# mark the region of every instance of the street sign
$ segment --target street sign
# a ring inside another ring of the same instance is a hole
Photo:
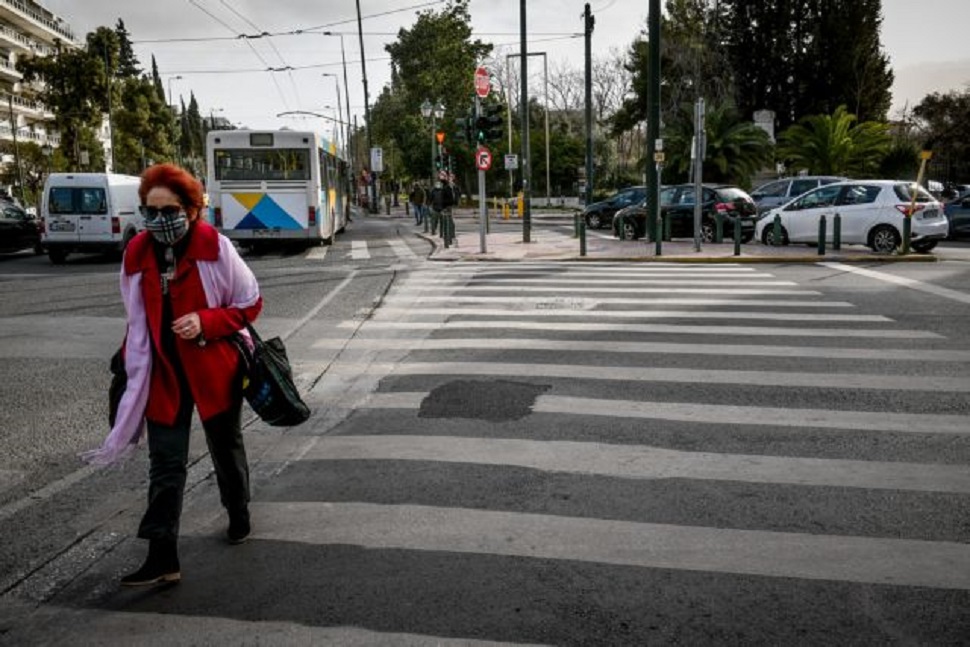
[[[491,168],[492,160],[492,154],[487,147],[479,147],[476,152],[476,166],[478,170],[485,171],[489,170]]]
[[[517,154],[506,154],[504,157],[504,162],[505,170],[518,170],[518,158]]]
[[[474,85],[477,96],[483,98],[487,97],[490,91],[491,82],[488,70],[484,67],[479,67],[475,70],[474,77]]]
[[[663,163],[665,160],[665,153],[661,151],[658,151],[654,153],[654,162],[657,163]]]
[[[371,150],[371,168],[373,172],[379,173],[383,173],[383,149],[380,147],[373,147]]]

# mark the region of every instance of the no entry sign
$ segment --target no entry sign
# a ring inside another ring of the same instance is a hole
[[[476,165],[478,170],[485,171],[489,170],[491,168],[492,160],[492,155],[489,149],[485,147],[479,147],[476,152]]]
[[[474,77],[474,83],[477,96],[484,98],[488,96],[490,89],[490,76],[488,70],[483,67],[479,67],[475,70]]]

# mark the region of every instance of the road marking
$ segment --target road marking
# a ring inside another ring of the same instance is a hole
[[[676,421],[702,424],[827,429],[841,431],[899,432],[921,434],[937,433],[941,434],[970,435],[970,417],[944,414],[922,414],[787,408],[781,409],[758,406],[715,405],[690,402],[660,402],[596,399],[546,395],[540,395],[533,409],[533,413],[583,415]],[[427,394],[423,392],[395,392],[391,393],[374,393],[359,407],[379,409],[418,409]]]
[[[320,339],[313,343],[314,348],[328,349],[345,348],[375,350],[437,351],[442,350],[542,350],[572,352],[709,355],[716,356],[765,357],[785,359],[794,357],[824,359],[892,361],[945,362],[970,363],[970,351],[897,348],[881,349],[856,348],[747,345],[686,344],[651,342],[579,341],[524,338],[485,337],[452,339],[403,338],[365,338],[357,337],[349,344],[344,338]]]
[[[386,307],[381,307],[380,318],[398,319],[405,314],[419,315],[423,314],[448,316],[459,315],[477,315],[500,316],[526,313],[537,316],[581,316],[629,319],[681,318],[686,319],[751,319],[760,321],[833,322],[874,322],[884,323],[893,321],[882,315],[867,315],[851,314],[750,312],[695,310],[600,310],[601,305],[651,305],[650,300],[632,299],[567,298],[559,300],[541,297],[525,298],[520,297],[510,304],[508,297],[436,296],[410,296],[396,295],[385,299]],[[443,302],[451,304],[508,304],[508,308],[398,308],[395,304],[417,304]]]
[[[565,517],[549,515],[409,505],[327,502],[250,503],[255,517],[261,520],[253,535],[255,540],[270,540],[322,545],[351,545],[369,548],[509,556],[679,570],[965,590],[970,589],[970,545],[961,543],[743,530]]]
[[[816,373],[800,372],[665,368],[528,363],[466,362],[417,362],[373,363],[339,362],[330,367],[332,372],[387,375],[435,375],[512,376],[520,378],[541,378],[703,384],[726,384],[745,388],[759,386],[778,388],[789,387],[970,393],[970,378],[902,375]],[[964,418],[969,424],[970,418]]]
[[[420,257],[412,251],[408,245],[402,240],[389,239],[385,241],[399,258],[406,260],[419,260]]]
[[[73,472],[58,480],[53,482],[23,498],[0,507],[0,522],[28,507],[45,501],[66,490],[93,473],[100,468],[93,466],[86,466]]]
[[[309,260],[317,260],[322,261],[326,256],[329,247],[314,247],[307,253],[305,258]]]
[[[616,445],[592,442],[538,441],[510,439],[398,435],[368,435],[364,436],[325,436],[301,457],[306,460],[408,460],[522,467],[545,471],[637,479],[695,479],[831,487],[842,487],[970,494],[970,471],[963,465],[945,465],[694,452],[689,452],[637,445]]]
[[[755,275],[733,276],[712,276],[704,278],[685,278],[667,275],[662,278],[644,277],[633,279],[625,279],[573,278],[569,276],[561,278],[487,278],[474,276],[459,281],[449,280],[442,281],[438,276],[435,285],[442,289],[471,287],[487,284],[483,287],[495,285],[492,289],[506,289],[517,286],[542,284],[551,286],[543,289],[561,289],[573,290],[575,285],[592,286],[596,289],[603,289],[612,286],[666,285],[735,285],[768,287],[797,286],[797,282],[760,280]],[[426,273],[415,279],[410,279],[403,284],[408,286],[415,284],[420,285],[429,278]],[[623,288],[623,291],[630,292],[632,288]]]
[[[350,255],[351,259],[359,260],[370,259],[371,255],[368,249],[367,241],[357,240],[353,240],[351,243],[352,247]]]
[[[778,308],[855,308],[852,303],[841,301],[817,301],[786,299],[718,298],[701,297],[691,298],[667,297],[651,297],[647,299],[635,299],[634,302],[657,306],[667,306],[671,305],[684,306],[754,306]],[[437,286],[430,285],[426,287],[417,287],[404,290],[394,290],[388,298],[401,298],[405,301],[409,300],[407,295],[424,296],[432,296],[425,293],[440,290]],[[615,303],[612,298],[596,299],[600,302]],[[561,300],[569,300],[569,296],[560,296]],[[467,297],[471,298],[502,298],[500,297]],[[556,297],[536,297],[548,300]],[[504,301],[508,302],[509,298],[505,296]]]
[[[492,320],[413,322],[369,320],[364,324],[364,329],[377,330],[455,330],[460,329],[539,330],[545,332],[623,332],[645,334],[687,334],[747,338],[760,336],[854,338],[877,339],[944,339],[939,334],[923,330],[900,330],[896,329],[876,330],[849,328],[795,328],[787,327],[702,325],[605,323],[593,321],[575,322],[552,322],[506,319],[500,321]],[[344,321],[337,325],[341,328],[357,328],[361,323],[354,321]],[[534,315],[537,311],[528,314]]]
[[[854,273],[859,275],[925,292],[970,305],[970,294],[904,277],[900,277],[885,273],[838,263],[820,263],[818,264],[836,270]]]

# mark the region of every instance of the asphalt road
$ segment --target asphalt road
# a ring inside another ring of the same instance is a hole
[[[970,347],[965,324],[970,307],[969,266],[956,244],[941,263],[885,265],[651,266],[598,263],[442,264],[423,261],[429,249],[408,220],[359,219],[329,248],[249,258],[268,302],[260,325],[266,334],[283,334],[314,414],[307,424],[284,432],[251,423],[246,434],[254,477],[254,538],[242,547],[225,547],[217,492],[197,433],[181,540],[183,583],[151,593],[117,590],[117,576],[138,565],[145,547],[132,538],[144,498],[145,456],[116,471],[80,472],[74,454],[101,439],[108,358],[123,331],[113,263],[84,257],[59,268],[25,255],[0,260],[3,406],[0,496],[0,641],[56,644],[487,644],[960,644],[970,633],[970,399]]]

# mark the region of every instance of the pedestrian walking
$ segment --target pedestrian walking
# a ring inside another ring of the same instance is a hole
[[[439,179],[431,193],[431,232],[433,236],[437,230],[440,230],[443,236],[445,232],[444,222],[450,215],[451,206],[454,204],[454,192],[446,173],[442,172],[439,176]]]
[[[426,196],[424,188],[416,181],[413,185],[408,199],[412,206],[416,222],[416,225],[422,225],[424,220]]]
[[[188,172],[170,163],[149,167],[142,176],[139,192],[146,229],[129,242],[121,266],[121,293],[127,314],[127,329],[122,348],[127,384],[118,404],[111,431],[101,447],[84,455],[91,463],[113,463],[128,454],[147,429],[150,467],[147,507],[136,534],[149,542],[147,559],[138,570],[121,578],[123,587],[178,582],[181,578],[177,541],[187,469],[190,428],[194,408],[201,421],[222,501],[230,519],[226,536],[230,545],[245,542],[251,531],[249,511],[249,471],[241,430],[241,370],[239,353],[231,338],[257,317],[263,305],[256,279],[228,239],[199,217],[203,202],[201,185]]]

